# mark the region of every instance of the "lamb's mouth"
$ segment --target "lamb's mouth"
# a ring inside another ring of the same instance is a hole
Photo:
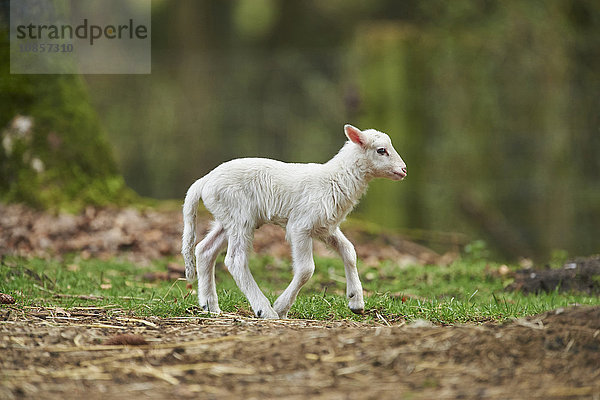
[[[393,173],[397,180],[403,180],[407,175],[406,173],[402,172],[398,172],[394,171]]]

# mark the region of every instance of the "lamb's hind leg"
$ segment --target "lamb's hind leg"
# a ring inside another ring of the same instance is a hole
[[[279,318],[278,314],[272,308],[270,302],[262,292],[254,279],[248,266],[248,255],[251,244],[251,234],[243,234],[235,233],[228,236],[228,248],[225,260],[225,264],[233,277],[237,285],[244,294],[248,300],[257,317],[275,319]]]
[[[211,229],[204,239],[196,246],[195,252],[198,283],[198,295],[199,305],[206,311],[217,314],[221,312],[218,303],[218,298],[216,290],[215,277],[214,273],[215,269],[215,262],[218,255],[224,245],[226,237],[225,232],[221,224],[215,221]]]
[[[344,264],[347,283],[347,297],[349,301],[349,307],[351,311],[357,314],[364,314],[364,308],[363,291],[356,265],[357,263],[357,259],[356,252],[353,245],[344,235],[338,227],[333,234],[324,238],[324,241],[338,251]]]
[[[312,239],[308,234],[296,233],[288,231],[288,235],[292,251],[293,267],[293,278],[290,284],[274,303],[273,308],[281,318],[287,318],[287,315],[299,292],[302,287],[310,278],[313,275],[315,268],[312,251]]]

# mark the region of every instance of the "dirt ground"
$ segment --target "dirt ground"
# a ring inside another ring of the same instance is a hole
[[[88,207],[80,214],[76,215],[64,213],[56,214],[35,210],[19,204],[0,204],[0,254],[30,257],[55,258],[68,254],[77,253],[83,258],[95,258],[108,259],[119,256],[137,264],[147,264],[162,257],[179,255],[181,249],[182,215],[180,210],[96,208]],[[400,236],[389,233],[370,234],[362,229],[348,227],[345,232],[356,247],[358,256],[365,265],[377,265],[383,260],[393,260],[398,264],[432,264],[445,265],[451,262],[457,255],[451,251],[442,255]],[[289,258],[291,249],[285,239],[285,232],[280,226],[266,225],[255,232],[254,249],[256,253]],[[211,218],[208,213],[199,217],[198,228],[200,238],[206,233]],[[321,256],[335,256],[322,242],[315,241],[314,252]]]
[[[600,295],[600,254],[585,258],[579,258],[569,261],[561,268],[555,269],[547,268],[543,269],[537,268],[530,268],[517,271],[515,275],[515,281],[506,289],[520,291],[526,294],[532,293],[536,294],[542,292],[552,292],[556,290],[563,292],[576,291],[592,295]]]
[[[224,399],[449,399],[462,398],[515,399],[600,398],[600,307],[573,307],[503,324],[438,326],[420,320],[409,325],[399,320],[392,326],[341,321],[330,322],[299,320],[264,321],[239,315],[224,315],[217,318],[139,318],[115,308],[20,308],[13,305],[0,305],[0,399],[38,398],[43,399],[126,399],[137,398]],[[76,251],[82,258],[124,257],[136,263],[149,263],[158,258],[178,254],[180,244],[181,212],[97,209],[90,208],[80,215],[53,215],[18,206],[0,205],[0,254],[57,258]],[[398,236],[347,230],[362,262],[376,264],[384,259],[401,263],[442,264],[452,261],[452,253],[443,256]],[[268,226],[256,231],[254,251],[284,258],[290,254],[282,229]],[[328,250],[318,243],[314,252],[327,254]],[[534,280],[531,269],[522,276]],[[200,221],[200,230],[206,229],[207,221]],[[571,264],[566,266],[567,275],[573,273]]]
[[[267,321],[227,314],[218,318],[135,318],[117,309],[77,308],[67,311],[54,308],[31,308],[24,311],[6,304],[0,310],[0,398],[89,399],[173,398],[256,399],[280,398],[293,399],[433,399],[476,398],[499,399],[600,398],[600,307],[574,307],[500,325],[434,326],[424,321],[388,327],[343,321],[329,322],[298,320]]]

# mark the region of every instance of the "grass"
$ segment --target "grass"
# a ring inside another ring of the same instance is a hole
[[[345,283],[342,263],[337,259],[317,258],[315,275],[304,288],[290,312],[289,318],[328,320],[346,319],[360,321],[374,320],[390,323],[406,320],[424,319],[437,323],[450,324],[468,322],[501,321],[511,318],[535,314],[551,309],[577,304],[600,305],[600,298],[574,293],[568,294],[556,292],[528,296],[503,290],[511,281],[510,274],[502,275],[498,273],[500,265],[479,259],[462,259],[449,266],[412,266],[401,268],[390,262],[384,262],[374,268],[358,264],[366,295],[366,316],[356,316],[349,311],[344,295]],[[20,307],[48,306],[66,308],[82,306],[111,307],[129,310],[135,315],[176,316],[204,315],[197,305],[196,296],[183,280],[173,280],[151,282],[144,279],[145,274],[164,270],[168,260],[159,260],[153,266],[144,267],[120,261],[83,260],[73,256],[63,261],[49,261],[40,259],[4,258],[0,270],[0,292],[13,295]],[[289,262],[266,256],[254,256],[251,260],[251,269],[264,292],[273,301],[289,282],[291,275]],[[223,311],[251,315],[250,307],[228,273],[223,267],[221,258],[217,265],[217,277],[220,305]]]

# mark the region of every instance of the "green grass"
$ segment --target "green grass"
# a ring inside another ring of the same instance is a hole
[[[386,261],[375,267],[359,266],[366,296],[367,315],[357,316],[349,311],[344,294],[345,289],[343,265],[338,259],[316,258],[317,269],[314,276],[304,288],[290,312],[289,318],[328,320],[346,319],[360,321],[398,322],[404,319],[412,320],[420,318],[446,324],[469,322],[497,321],[539,313],[546,310],[578,304],[600,305],[600,298],[578,294],[553,293],[527,296],[505,291],[504,287],[512,281],[497,273],[499,264],[476,259],[462,259],[449,266],[413,266],[402,268]],[[19,307],[51,306],[64,308],[90,306],[126,309],[139,316],[203,316],[196,303],[196,297],[183,280],[149,282],[143,278],[146,273],[164,271],[168,260],[160,260],[148,268],[120,261],[82,260],[74,256],[64,261],[48,261],[39,259],[5,258],[0,267],[0,292],[15,296]],[[251,259],[251,268],[262,289],[273,302],[291,280],[290,262],[266,256],[256,256]],[[220,305],[223,311],[251,315],[250,307],[223,266],[221,257],[217,265],[217,277]]]

